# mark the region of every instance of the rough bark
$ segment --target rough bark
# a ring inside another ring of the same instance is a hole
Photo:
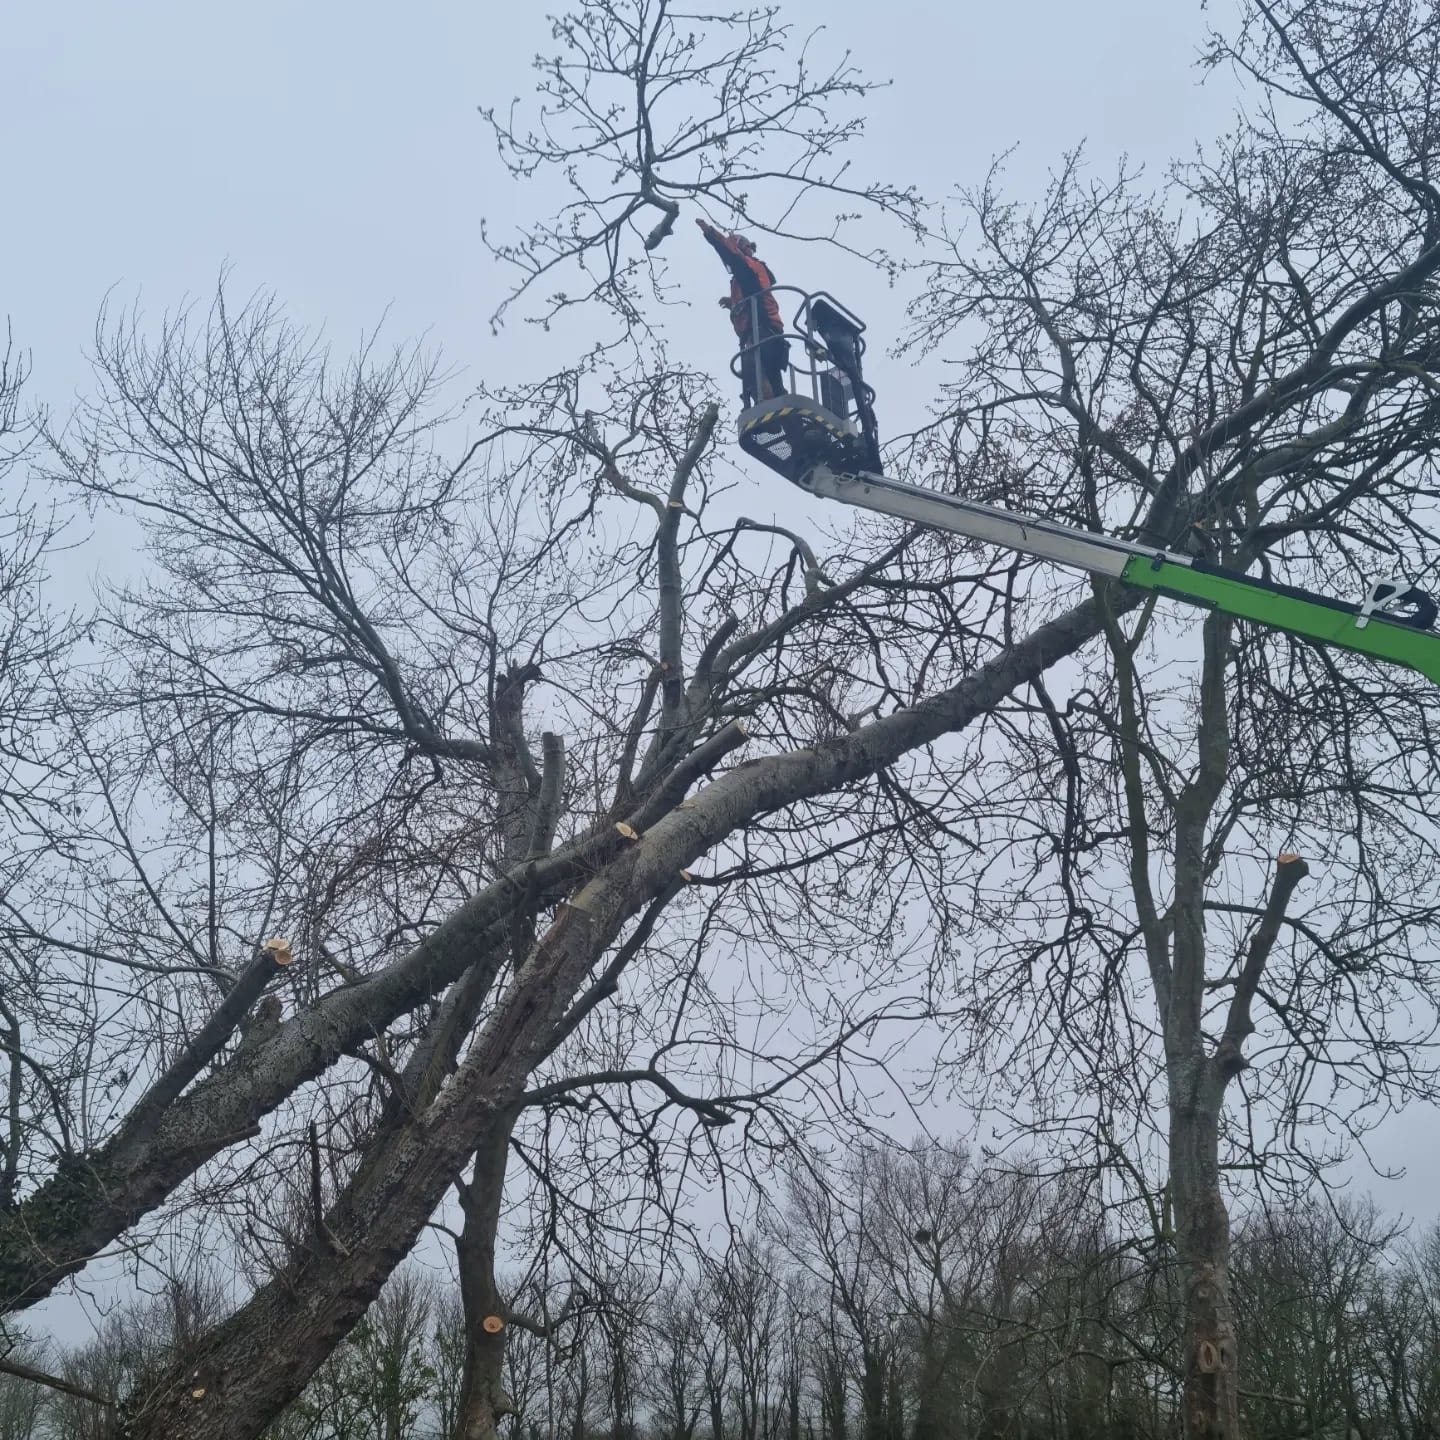
[[[1183,1380],[1185,1440],[1238,1440],[1240,1433],[1238,1355],[1229,1273],[1230,1233],[1228,1213],[1220,1187],[1219,1122],[1224,1086],[1208,1056],[1196,1052],[1190,1061],[1172,1070],[1170,1112],[1170,1177],[1176,1223],[1176,1244],[1184,1275]]]
[[[1207,958],[1204,907],[1207,826],[1226,779],[1229,756],[1229,732],[1225,681],[1231,622],[1214,615],[1205,624],[1196,769],[1176,801],[1171,999],[1164,1020],[1170,1100],[1170,1154],[1178,1249],[1184,1276],[1184,1419],[1186,1440],[1239,1440],[1239,1404],[1236,1336],[1229,1291],[1229,1223],[1219,1178],[1219,1126],[1226,1082],[1204,1047],[1203,1016]]]
[[[310,1009],[290,1019],[249,1056],[211,1072],[171,1104],[157,1120],[124,1127],[93,1154],[62,1160],[51,1180],[0,1221],[0,1309],[15,1310],[36,1303],[156,1205],[216,1153],[254,1132],[259,1120],[347,1052],[475,967],[499,967],[505,957],[510,909],[526,885],[525,874],[507,875],[459,909],[406,957],[371,979],[337,988]],[[571,874],[580,850],[618,846],[619,839],[599,835],[591,846],[572,847],[525,871],[541,894],[559,878]]]
[[[474,1172],[469,1183],[460,1189],[464,1222],[457,1250],[462,1301],[467,1324],[460,1399],[452,1440],[497,1440],[501,1420],[515,1408],[502,1383],[509,1315],[495,1281],[496,1242],[513,1117],[506,1119],[478,1146]]]

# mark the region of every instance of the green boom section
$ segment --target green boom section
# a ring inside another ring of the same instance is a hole
[[[1365,626],[1357,626],[1358,608],[1266,584],[1213,566],[1178,564],[1156,556],[1137,556],[1127,563],[1120,577],[1126,583],[1313,640],[1412,668],[1440,686],[1440,633],[1419,630],[1372,615]]]
[[[766,424],[795,423],[797,434],[765,431],[763,437],[772,449],[747,445],[747,450],[811,493],[916,524],[1007,547],[1055,564],[1080,569],[1326,645],[1335,646],[1412,669],[1440,686],[1440,634],[1389,618],[1368,600],[1364,607],[1245,574],[1209,562],[1006,510],[863,471],[835,470],[823,460],[816,461],[811,410],[816,408],[794,396],[783,396],[781,409],[741,420],[758,433]]]

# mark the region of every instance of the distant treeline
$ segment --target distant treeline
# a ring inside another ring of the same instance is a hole
[[[1179,1435],[1178,1331],[1182,1297],[1160,1206],[1158,1232],[1123,1238],[1080,1180],[977,1168],[959,1147],[929,1145],[898,1153],[865,1149],[836,1172],[792,1170],[782,1206],[721,1248],[665,1272],[573,1260],[566,1281],[543,1296],[527,1285],[511,1298],[507,1385],[518,1412],[506,1422],[516,1440],[1168,1440]],[[1255,1208],[1236,1228],[1233,1261],[1249,1436],[1427,1440],[1440,1435],[1440,1227],[1416,1237],[1387,1226],[1372,1207],[1319,1194],[1279,1210]],[[277,1440],[417,1440],[451,1436],[459,1396],[464,1323],[457,1289],[411,1262],[291,1410],[267,1432]],[[212,1269],[197,1272],[142,1306],[111,1315],[92,1344],[74,1350],[22,1344],[10,1356],[102,1396],[136,1394],[227,1309],[228,1278]],[[9,1376],[0,1379],[0,1440],[100,1439],[111,1419],[94,1402]]]

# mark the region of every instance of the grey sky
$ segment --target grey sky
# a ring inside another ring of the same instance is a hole
[[[7,136],[8,221],[0,238],[7,313],[37,361],[37,389],[58,404],[84,377],[79,357],[107,289],[161,311],[186,294],[204,296],[227,259],[241,288],[273,287],[295,315],[345,344],[387,306],[396,338],[429,331],[451,360],[483,375],[500,359],[510,369],[535,349],[536,334],[517,324],[492,341],[485,320],[508,277],[488,261],[478,235],[483,215],[502,233],[509,214],[547,199],[542,185],[510,186],[475,108],[527,90],[529,57],[552,46],[543,7],[423,0],[407,5],[267,0],[239,9],[166,0],[61,5],[11,0],[4,25],[0,121]],[[1190,63],[1204,29],[1198,5],[1123,0],[1087,7],[1047,0],[1012,6],[786,0],[781,11],[800,30],[828,24],[818,44],[829,54],[849,46],[868,73],[897,81],[877,101],[857,170],[911,179],[932,196],[980,178],[992,154],[1020,142],[1010,171],[1017,194],[1037,191],[1053,158],[1084,136],[1101,161],[1123,150],[1155,167],[1222,123],[1229,107],[1222,87],[1199,88]],[[713,256],[683,231],[671,243],[682,275],[705,273],[704,298],[714,289]],[[726,338],[710,307],[698,310],[697,343]],[[775,267],[793,278],[808,256],[774,253]],[[863,296],[878,332],[883,288]]]
[[[467,377],[499,379],[542,373],[559,340],[516,321],[494,338],[486,320],[512,278],[488,259],[479,235],[482,216],[502,235],[511,221],[552,209],[559,192],[540,183],[513,186],[475,109],[529,91],[529,57],[551,45],[544,6],[479,0],[413,0],[403,7],[370,0],[259,0],[243,8],[174,0],[9,0],[0,37],[0,124],[6,136],[6,222],[0,230],[0,306],[36,362],[32,396],[63,412],[87,380],[82,355],[107,290],[157,316],[187,295],[204,300],[227,261],[238,289],[273,288],[297,323],[323,327],[343,351],[388,308],[387,334],[396,341],[427,335]],[[1125,151],[1160,183],[1165,162],[1226,128],[1235,96],[1226,75],[1202,87],[1193,64],[1207,21],[1198,0],[1024,0],[1007,6],[922,0],[781,0],[782,16],[804,31],[824,22],[826,54],[849,47],[869,75],[897,82],[877,98],[855,171],[916,185],[932,199],[979,180],[996,152],[1020,145],[1007,170],[1012,195],[1038,197],[1059,154],[1084,138],[1101,170]],[[672,331],[678,359],[724,373],[729,332],[713,304],[723,279],[685,217],[664,253],[695,307]],[[882,350],[902,326],[904,295],[856,262],[791,246],[764,251],[783,281],[822,283],[861,312]],[[1430,1116],[1382,1128],[1375,1153],[1383,1165],[1409,1164],[1407,1181],[1372,1186],[1385,1206],[1431,1215],[1440,1159],[1413,1141],[1432,1124]],[[874,368],[883,425],[917,419],[940,374],[882,360]],[[746,499],[752,515],[769,508],[759,496]],[[817,523],[789,507],[787,523]]]

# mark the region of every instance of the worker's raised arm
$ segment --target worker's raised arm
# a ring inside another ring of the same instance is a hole
[[[731,238],[704,220],[698,218],[696,223],[707,240],[720,256],[745,295],[754,295],[762,289],[761,283],[743,253]]]

